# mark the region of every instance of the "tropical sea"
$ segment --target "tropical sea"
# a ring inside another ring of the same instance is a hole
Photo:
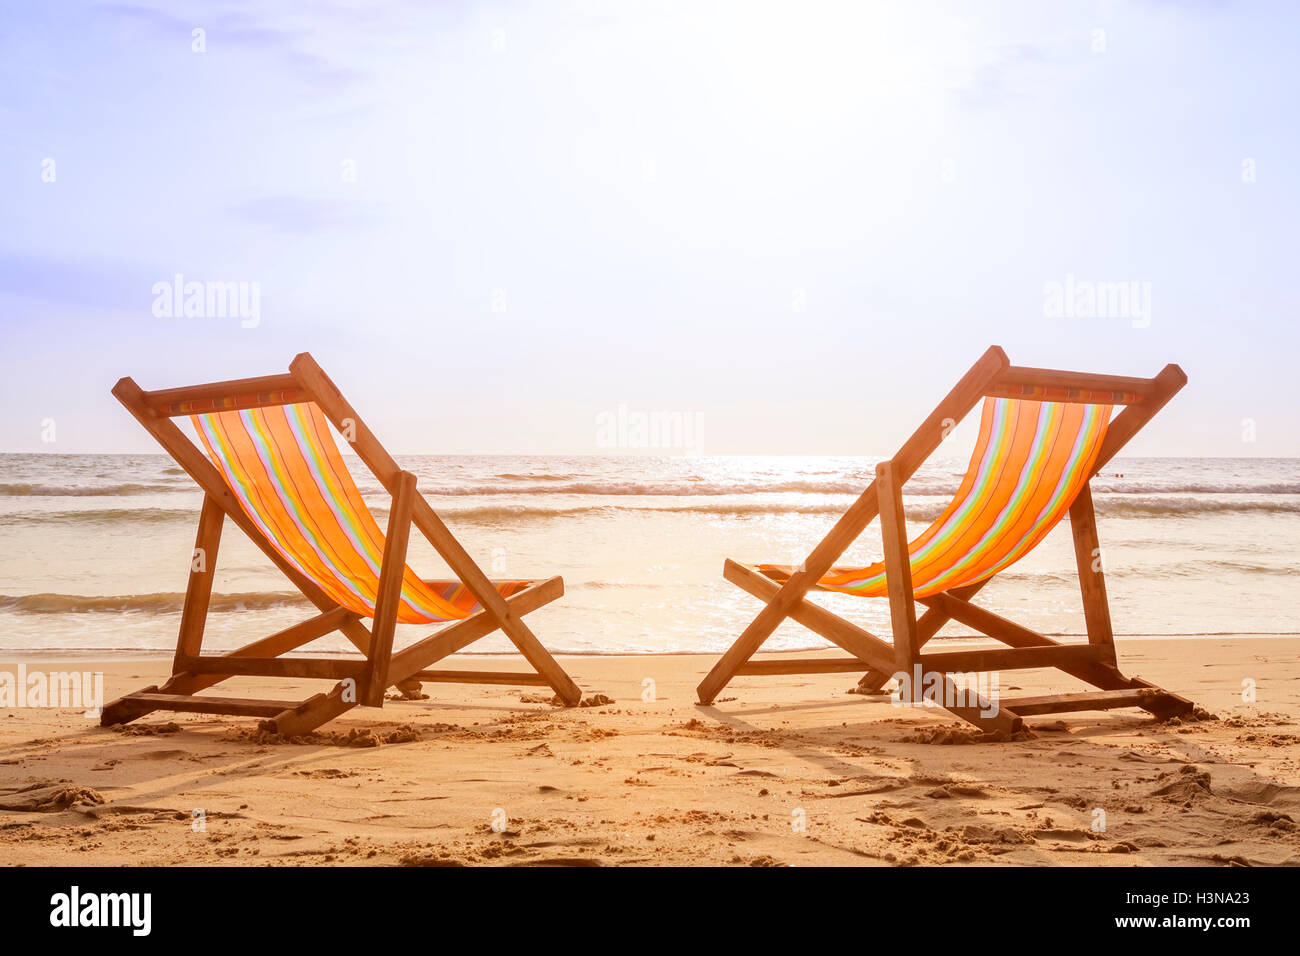
[[[566,597],[528,617],[539,637],[556,653],[720,653],[760,608],[756,601],[721,578],[722,561],[798,563],[871,479],[877,459],[868,457],[412,456],[398,459],[470,552],[493,578],[565,577]],[[192,481],[164,455],[0,454],[0,653],[116,651],[170,653],[174,646],[201,496]],[[1114,626],[1118,636],[1292,635],[1300,632],[1300,459],[1134,459],[1112,460],[1094,486]],[[312,610],[234,524],[226,522],[204,651],[229,650],[306,617]],[[982,591],[979,603],[1048,634],[1082,635],[1083,622],[1069,530],[1063,523],[1041,546]],[[932,459],[906,486],[905,508],[913,536],[938,514],[959,483],[966,459]],[[819,593],[815,599],[881,635],[890,633],[885,601]],[[800,626],[787,622],[765,646],[786,651],[827,646]],[[436,553],[415,533],[409,563],[426,578],[446,573]],[[873,524],[840,563],[867,563],[880,557],[878,525]],[[353,457],[357,483],[383,524],[389,499]],[[496,635],[473,646],[479,652],[511,649]],[[341,637],[315,644],[315,651],[348,650]],[[399,644],[425,635],[429,628],[402,627]]]

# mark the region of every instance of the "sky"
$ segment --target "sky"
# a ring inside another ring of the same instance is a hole
[[[1221,2],[965,3],[564,2],[50,3],[0,6],[0,452],[145,452],[156,446],[108,393],[127,374],[147,389],[282,372],[296,353],[310,350],[394,453],[602,454],[599,424],[616,410],[692,417],[703,454],[891,454],[989,344],[1001,344],[1015,364],[1147,376],[1176,361],[1191,382],[1129,448],[1136,455],[1300,456],[1295,224],[1300,218],[1299,5]],[[199,291],[188,314],[165,290],[177,282]],[[224,282],[245,294],[223,303]]]

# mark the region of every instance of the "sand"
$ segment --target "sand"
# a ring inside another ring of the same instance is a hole
[[[1123,640],[1118,650],[1124,668],[1196,700],[1219,720],[1161,724],[1133,710],[1032,718],[1030,740],[972,744],[966,727],[941,711],[898,708],[884,698],[850,694],[852,675],[736,679],[712,707],[697,707],[692,689],[713,660],[703,656],[571,657],[562,662],[596,705],[571,709],[553,707],[535,687],[426,684],[430,698],[352,711],[304,743],[267,739],[249,719],[156,713],[124,729],[104,729],[77,710],[0,710],[0,860],[9,865],[832,865],[1285,865],[1300,861],[1300,639]],[[25,660],[30,668],[103,670],[109,698],[166,678],[170,661],[74,662]],[[301,698],[320,683],[248,678],[230,682],[228,695]],[[1002,689],[1038,693],[1081,688],[1038,671],[1003,674]],[[1242,701],[1243,681],[1254,681],[1256,701]],[[519,664],[492,657],[492,668]]]

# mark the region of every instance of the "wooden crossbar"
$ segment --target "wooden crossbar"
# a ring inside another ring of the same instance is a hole
[[[310,401],[310,395],[290,373],[144,392],[143,400],[153,412],[169,417],[217,411],[266,407]]]
[[[359,681],[363,678],[366,666],[364,661],[356,661],[333,658],[308,658],[240,656],[223,655],[219,656],[197,656],[180,659],[179,669],[185,673],[278,677],[290,677],[337,680],[350,679]]]
[[[284,711],[291,703],[278,700],[235,698],[195,695],[176,695],[148,692],[129,695],[129,700],[144,705],[166,710],[239,716],[272,717]]]
[[[422,670],[413,675],[418,681],[438,683],[501,684],[505,685],[546,686],[546,679],[539,674],[509,671],[490,671],[456,670]]]
[[[916,658],[925,672],[959,673],[1018,669],[1057,668],[1064,664],[1096,663],[1104,659],[1105,652],[1101,648],[1088,644],[998,649],[985,649],[923,654]]]
[[[994,397],[1021,398],[1040,390],[1049,394],[1051,402],[1082,402],[1112,404],[1138,404],[1150,398],[1157,389],[1156,380],[1124,376],[1084,373],[1014,366],[1008,366],[987,387],[985,394]]]
[[[836,658],[806,658],[796,659],[750,660],[737,669],[737,676],[764,675],[786,675],[861,672],[863,668],[863,662],[855,658],[840,659]]]
[[[1128,689],[1001,699],[999,703],[1004,708],[1022,717],[1087,710],[1102,710],[1126,707],[1145,707],[1162,699],[1173,697],[1159,688],[1140,687]]]

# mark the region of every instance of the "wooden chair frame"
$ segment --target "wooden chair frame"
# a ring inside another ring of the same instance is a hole
[[[382,708],[386,687],[418,688],[420,682],[459,682],[550,686],[569,707],[580,703],[581,691],[522,621],[523,615],[563,596],[563,581],[557,576],[537,581],[506,599],[480,569],[416,488],[416,476],[401,469],[309,353],[295,357],[287,374],[146,392],[130,378],[120,379],[112,393],[205,492],[194,549],[203,560],[193,562],[183,606],[172,675],[165,685],[149,687],[107,704],[100,719],[103,726],[128,722],[158,709],[263,717],[262,728],[285,735],[305,734],[358,704]],[[292,566],[244,511],[216,468],[171,418],[212,411],[276,406],[314,401],[392,497],[372,627],[366,628],[360,615],[336,603],[311,580]],[[226,654],[205,657],[201,650],[223,524],[229,517],[320,612],[311,618]],[[476,612],[395,653],[392,648],[411,525],[416,526],[481,606]],[[200,691],[236,675],[329,679],[340,681],[332,690],[298,702],[205,696]],[[432,664],[499,629],[512,641],[534,672],[428,669]],[[281,656],[338,630],[365,656],[363,660]]]
[[[866,672],[859,686],[876,692],[897,672],[939,682],[946,701],[964,702],[946,709],[989,733],[1012,733],[1022,728],[1024,716],[1136,706],[1162,717],[1191,712],[1193,703],[1139,678],[1124,676],[1118,669],[1089,482],[1188,381],[1183,371],[1171,363],[1151,380],[1011,366],[1002,348],[993,346],[976,362],[893,458],[877,466],[876,478],[782,585],[752,568],[727,560],[723,575],[766,605],[697,687],[700,704],[710,704],[734,676],[749,675]],[[1112,420],[1088,481],[1069,512],[1089,643],[1063,644],[971,603],[971,598],[993,578],[919,599],[914,598],[902,496],[903,485],[937,448],[954,423],[961,421],[983,397],[1044,397],[1056,401],[1105,401],[1117,392],[1125,396],[1125,406]],[[893,645],[806,599],[806,595],[878,514],[880,518]],[[970,693],[958,694],[949,674],[1054,667],[1097,688],[1085,693],[989,701]],[[752,656],[788,616],[848,652],[852,657],[751,661]],[[1008,648],[923,654],[923,647],[949,621],[957,621],[1005,644]],[[915,606],[918,600],[926,609],[918,619]],[[909,681],[914,693],[920,682]]]

